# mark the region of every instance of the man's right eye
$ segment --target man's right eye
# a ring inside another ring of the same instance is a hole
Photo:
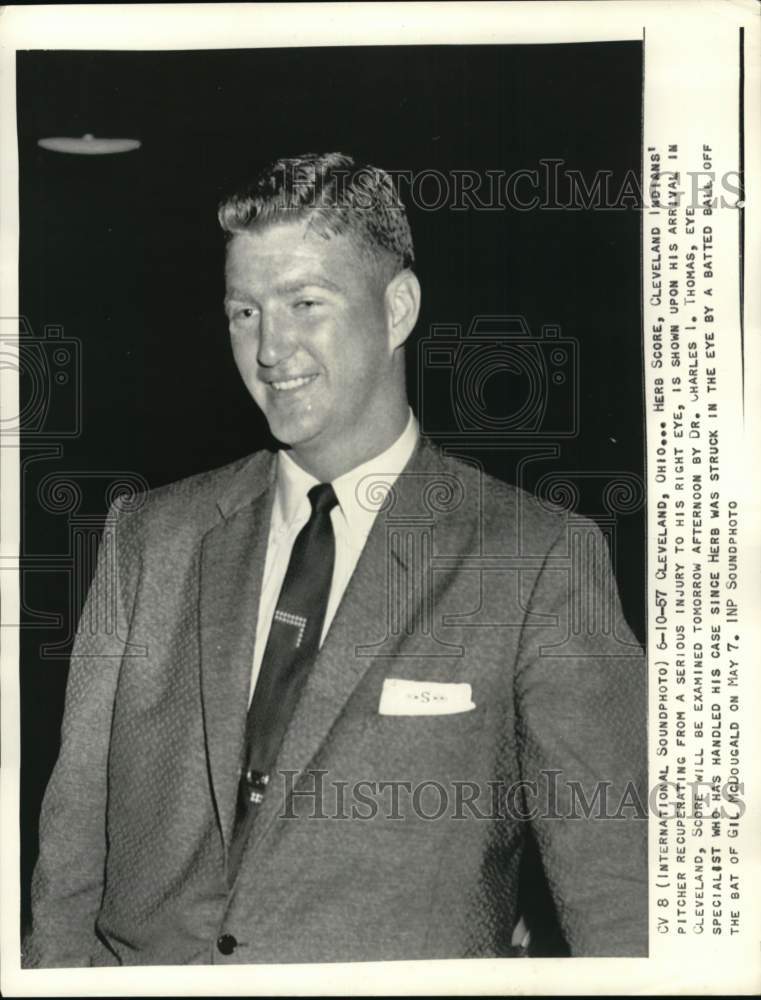
[[[252,318],[255,314],[255,309],[252,307],[242,307],[234,310],[232,318],[235,320],[247,320]]]

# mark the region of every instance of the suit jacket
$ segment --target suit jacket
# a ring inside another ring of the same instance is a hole
[[[521,864],[532,834],[571,955],[643,955],[647,951],[645,677],[642,655],[622,617],[605,542],[592,522],[550,507],[421,441],[376,520],[288,728],[273,776],[232,886],[226,871],[243,742],[260,585],[274,491],[275,461],[267,451],[138,497],[111,511],[72,657],[59,758],[43,801],[39,858],[33,880],[33,927],[24,947],[25,966],[377,960],[511,955]],[[453,714],[380,715],[379,700],[387,678],[469,684],[474,709]],[[378,501],[369,482],[367,503]]]

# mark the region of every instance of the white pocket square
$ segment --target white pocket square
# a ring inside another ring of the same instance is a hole
[[[378,709],[379,715],[396,715],[421,716],[455,714],[470,711],[476,707],[472,699],[471,685],[467,683],[424,682],[393,678],[385,678]]]

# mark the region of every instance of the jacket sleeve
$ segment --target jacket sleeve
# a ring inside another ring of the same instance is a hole
[[[111,507],[101,540],[95,574],[83,610],[73,647],[67,685],[59,755],[44,797],[40,819],[39,854],[32,881],[32,927],[22,946],[22,967],[88,967],[96,944],[95,921],[103,893],[106,844],[107,770],[112,712],[122,658],[126,649],[125,590],[133,555],[117,542],[117,512]]]
[[[574,516],[566,520],[539,573],[529,597],[515,680],[517,731],[521,775],[526,792],[524,809],[530,818],[559,921],[572,956],[638,956],[647,955],[647,786],[646,667],[642,652],[624,620],[605,539],[595,524]]]

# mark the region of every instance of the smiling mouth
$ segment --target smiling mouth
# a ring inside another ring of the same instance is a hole
[[[316,379],[317,374],[313,374],[307,376],[291,378],[286,380],[272,381],[268,383],[271,389],[277,392],[286,392],[298,389],[310,383]]]

